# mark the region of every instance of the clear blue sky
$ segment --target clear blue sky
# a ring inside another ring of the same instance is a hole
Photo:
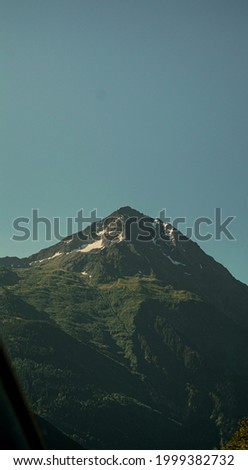
[[[130,205],[154,217],[165,207],[170,217],[185,216],[189,225],[198,216],[213,217],[214,207],[222,207],[223,216],[236,215],[230,227],[237,241],[220,240],[201,243],[202,248],[229,269],[236,278],[248,283],[247,255],[248,211],[248,101],[248,2],[244,0],[1,0],[0,11],[1,133],[0,143],[1,157],[0,190],[1,236],[0,256],[12,255],[25,256],[51,244],[46,242],[41,228],[40,242],[15,242],[10,239],[13,233],[12,222],[15,217],[30,217],[32,208],[39,208],[41,216],[49,217],[74,217],[81,207],[87,212],[96,207],[101,217],[124,205]]]

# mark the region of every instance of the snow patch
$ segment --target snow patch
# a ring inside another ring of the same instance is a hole
[[[56,252],[53,256],[46,258],[48,259],[52,259],[62,255],[64,253],[60,252]]]
[[[167,257],[171,262],[171,263],[175,265],[179,265],[186,266],[184,263],[174,260],[170,255],[166,255],[164,252],[163,255]]]
[[[118,242],[121,242],[125,240],[124,233],[121,233],[118,238],[119,238]]]
[[[159,224],[160,224],[160,220],[157,218],[155,218],[153,222],[153,223],[155,226]]]
[[[105,230],[102,230],[98,232],[97,235],[99,236],[103,236],[105,232]]]
[[[53,259],[59,256],[63,255],[63,253],[61,252],[56,252],[55,254],[49,257],[39,260],[38,260],[33,263],[37,263],[37,262],[41,263],[48,260]]]
[[[179,265],[186,266],[185,264],[175,260],[173,258],[172,259],[170,255],[167,255],[168,259],[175,265]]]
[[[90,279],[92,276],[92,275],[85,271],[84,271],[80,273],[84,276],[88,276]]]
[[[93,250],[98,250],[102,248],[103,244],[103,240],[101,239],[89,244],[82,248],[77,251],[82,252],[89,252]]]
[[[71,239],[63,241],[65,242],[63,243],[69,244],[73,241],[72,237]]]

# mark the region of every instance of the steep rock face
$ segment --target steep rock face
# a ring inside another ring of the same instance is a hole
[[[238,419],[248,414],[247,396],[248,388],[248,348],[247,341],[248,309],[248,287],[234,279],[228,271],[170,225],[160,220],[148,217],[129,207],[124,207],[80,233],[69,236],[57,244],[30,257],[8,269],[3,276],[4,282],[0,299],[0,317],[2,334],[26,393],[35,412],[47,419],[86,448],[217,448],[232,432]]]

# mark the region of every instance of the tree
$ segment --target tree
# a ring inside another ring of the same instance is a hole
[[[241,420],[239,427],[239,428],[234,434],[224,447],[224,449],[241,450],[248,450],[248,418],[244,418],[246,419]]]

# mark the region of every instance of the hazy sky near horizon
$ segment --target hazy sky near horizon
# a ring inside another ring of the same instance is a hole
[[[200,243],[203,249],[228,268],[235,277],[248,284],[247,258],[248,208],[248,91],[248,3],[244,0],[10,0],[1,0],[0,13],[1,131],[0,147],[1,155],[0,190],[1,236],[0,256],[13,255],[26,256],[52,244],[44,240],[44,231],[41,226],[39,241],[14,242],[11,237],[15,232],[12,227],[13,218],[30,217],[32,208],[39,209],[41,217],[60,217],[65,236],[65,218],[74,216],[82,207],[87,215],[95,207],[99,216],[104,217],[120,206],[129,205],[155,218],[164,207],[171,218],[186,217],[188,226],[199,216],[213,217],[215,208],[220,206],[224,218],[231,215],[236,217],[229,227],[237,241],[223,240]]]

